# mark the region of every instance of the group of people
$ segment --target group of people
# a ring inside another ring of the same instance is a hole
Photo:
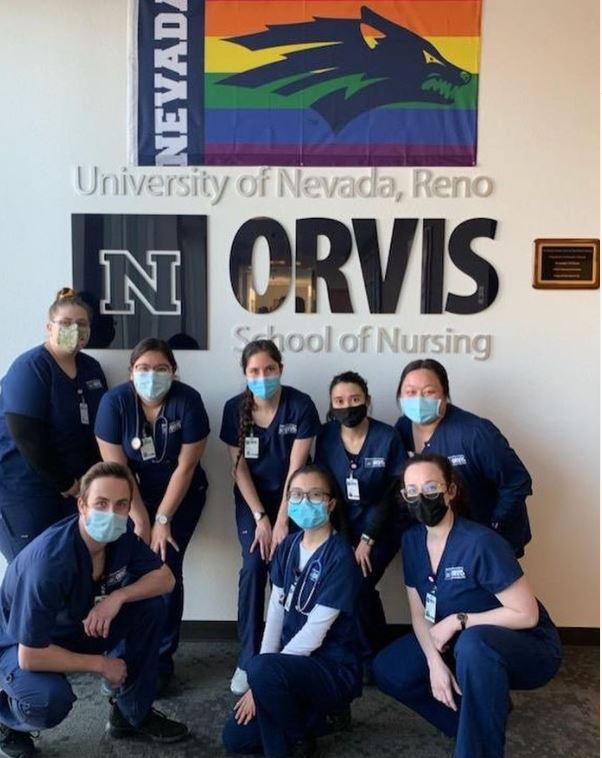
[[[401,414],[395,428],[369,416],[371,400],[366,380],[352,370],[336,375],[330,383],[328,416],[323,424],[310,396],[282,382],[283,360],[274,342],[257,339],[246,346],[240,359],[246,388],[224,405],[220,437],[229,451],[234,483],[234,508],[242,558],[238,590],[239,659],[229,686],[239,698],[223,730],[224,746],[233,753],[262,753],[270,758],[314,753],[316,736],[350,726],[350,703],[371,682],[456,740],[456,757],[503,756],[510,688],[538,688],[554,675],[561,659],[558,635],[545,609],[535,598],[517,561],[531,537],[525,502],[532,482],[522,462],[493,423],[452,405],[446,368],[432,359],[412,361],[402,372],[396,394]],[[187,738],[188,728],[151,707],[157,693],[165,691],[172,676],[183,608],[183,558],[206,501],[207,480],[201,461],[211,429],[200,393],[177,378],[177,360],[166,341],[145,338],[131,351],[128,380],[109,390],[100,363],[82,352],[90,335],[91,310],[76,292],[64,288],[50,308],[45,343],[17,357],[3,378],[0,396],[0,550],[8,563],[0,594],[0,754],[20,758],[34,755],[30,731],[52,727],[66,717],[75,698],[64,674],[78,670],[98,673],[112,702],[107,729],[114,738],[140,734],[161,743]],[[400,546],[413,632],[388,645],[386,620],[377,585]],[[264,624],[264,605],[269,575],[272,585]]]

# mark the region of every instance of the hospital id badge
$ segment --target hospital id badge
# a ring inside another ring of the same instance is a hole
[[[259,456],[259,438],[255,436],[245,436],[244,451],[244,455],[245,459],[257,459]]]
[[[284,610],[289,613],[291,606],[293,597],[296,585],[297,584],[293,584],[290,588],[284,604]]]
[[[432,593],[427,593],[425,600],[425,619],[430,622],[434,624],[436,619],[436,595]]]
[[[151,437],[143,437],[142,441],[141,450],[141,456],[144,461],[153,459],[156,457],[156,453],[153,438]]]
[[[346,480],[346,496],[348,500],[358,501],[360,500],[359,483],[353,476],[349,476]]]
[[[90,425],[88,406],[86,402],[82,401],[79,405],[80,415],[80,420],[82,425]]]

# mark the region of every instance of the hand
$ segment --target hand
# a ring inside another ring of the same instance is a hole
[[[179,547],[171,535],[171,527],[169,523],[164,525],[156,522],[152,528],[150,543],[151,550],[160,555],[162,561],[166,562],[167,544],[171,544],[174,549],[179,553]]]
[[[146,513],[142,516],[135,515],[130,511],[130,517],[134,522],[135,527],[134,532],[145,544],[150,545],[151,539],[151,528],[150,521]]]
[[[249,552],[253,552],[257,545],[259,545],[261,559],[268,562],[272,537],[272,529],[267,514],[257,523],[254,540],[250,548]]]
[[[366,577],[372,572],[372,568],[370,560],[370,554],[372,547],[360,540],[359,544],[355,550],[355,555],[356,561],[361,568],[364,577]]]
[[[256,716],[256,709],[253,696],[252,691],[248,690],[238,701],[234,707],[234,713],[236,721],[240,725],[246,725]]]
[[[454,698],[454,691],[460,696],[462,693],[456,680],[449,668],[445,664],[442,659],[438,656],[438,660],[434,663],[429,665],[430,683],[434,698],[454,711],[458,711]]]
[[[289,532],[288,517],[284,522],[280,522],[277,520],[273,530],[272,531],[271,548],[270,546],[269,560],[271,560],[279,544],[285,539]]]
[[[73,497],[78,497],[80,489],[80,482],[76,479],[72,485],[69,489],[60,493],[64,498]]]
[[[119,612],[124,603],[118,590],[107,596],[93,607],[87,616],[83,621],[84,631],[90,637],[100,637],[107,638],[109,633],[110,625],[112,621]]]
[[[449,640],[461,629],[461,624],[456,615],[453,614],[446,617],[429,628],[429,633],[436,648],[440,653],[447,649]]]
[[[120,658],[115,658],[102,655],[101,674],[111,685],[114,688],[120,687],[126,681],[127,675],[127,667],[125,661]]]

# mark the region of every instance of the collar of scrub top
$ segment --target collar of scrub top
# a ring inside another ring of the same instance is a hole
[[[289,593],[295,594],[300,577],[303,576],[303,580],[296,597],[295,610],[307,616],[311,610],[307,610],[315,592],[318,581],[322,571],[322,564],[321,557],[315,557],[316,552],[321,554],[324,548],[334,533],[334,529],[328,539],[321,545],[316,550],[302,571],[297,568],[293,569],[294,578]],[[292,543],[288,554],[285,566],[284,577],[286,578],[292,558],[300,544],[304,533],[302,530]],[[316,577],[312,581],[313,585],[309,594],[301,606],[300,600],[306,587],[307,579],[311,579],[312,574]]]
[[[132,448],[136,451],[141,450],[143,438],[150,435],[152,437],[154,446],[156,435],[156,425],[160,422],[163,439],[163,443],[161,455],[157,455],[157,451],[155,447],[155,454],[154,463],[160,463],[164,460],[167,449],[169,429],[169,424],[167,419],[164,415],[164,410],[166,403],[167,395],[161,406],[158,414],[152,425],[145,417],[141,429],[140,424],[140,400],[132,382],[131,384],[132,390],[134,395],[135,409],[135,435],[130,442]],[[145,413],[142,413],[143,418]]]

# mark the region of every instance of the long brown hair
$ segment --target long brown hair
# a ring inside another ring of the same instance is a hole
[[[242,394],[239,409],[238,455],[233,468],[234,474],[244,451],[245,440],[251,429],[253,421],[252,414],[255,407],[254,397],[251,391],[246,387]],[[265,352],[277,363],[282,371],[282,355],[273,341],[265,339],[260,339],[249,342],[244,349],[241,358],[241,366],[244,374],[251,356]]]

